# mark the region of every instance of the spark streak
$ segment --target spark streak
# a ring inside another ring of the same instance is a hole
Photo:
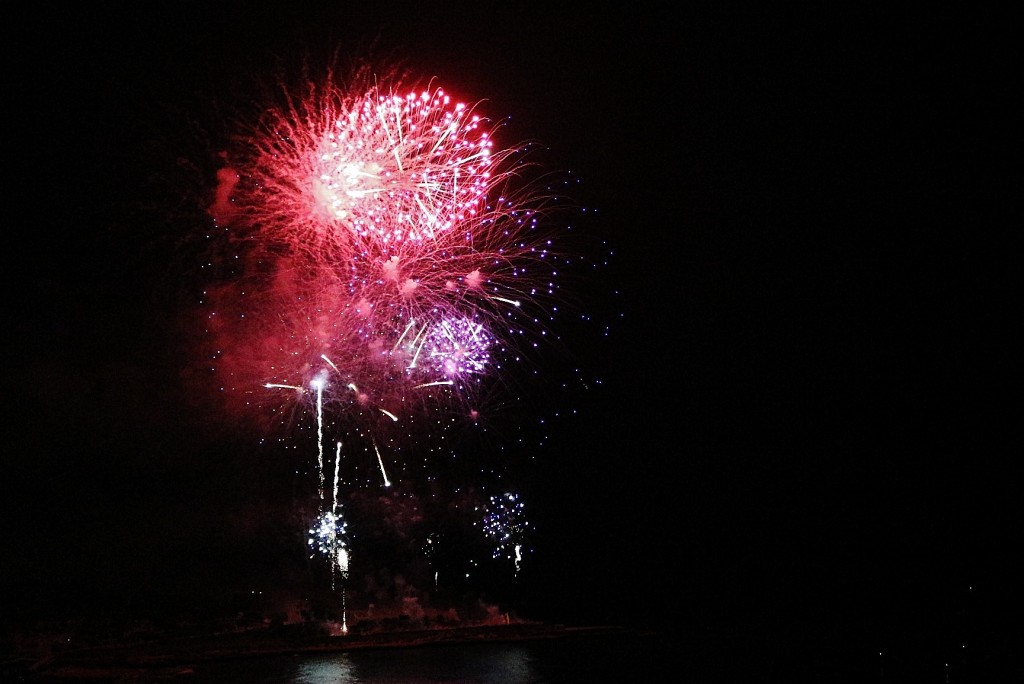
[[[384,487],[390,487],[391,483],[387,476],[382,457],[376,443],[374,443],[374,449],[376,453],[377,458],[383,480]]]

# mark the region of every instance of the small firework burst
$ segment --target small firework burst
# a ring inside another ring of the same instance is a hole
[[[492,558],[497,559],[505,558],[513,562],[516,572],[520,571],[529,523],[525,516],[524,504],[520,500],[518,494],[507,492],[503,494],[491,496],[487,505],[483,507],[483,517],[480,523],[486,536],[492,544]]]

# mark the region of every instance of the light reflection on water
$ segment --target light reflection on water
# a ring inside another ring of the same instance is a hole
[[[663,659],[665,648],[658,643],[649,644],[644,640],[619,637],[569,638],[516,642],[450,645],[327,653],[310,653],[197,664],[188,681],[192,684],[363,684],[558,684],[606,681],[657,681],[654,672]]]
[[[372,684],[401,682],[405,684],[436,684],[442,682],[458,683],[493,684],[537,682],[538,678],[531,667],[530,656],[524,647],[515,645],[410,649],[309,656],[304,656],[292,678],[286,681],[298,684]]]
[[[342,684],[359,681],[356,669],[347,653],[329,657],[320,657],[308,660],[300,664],[294,680],[298,684],[320,684],[331,682]]]

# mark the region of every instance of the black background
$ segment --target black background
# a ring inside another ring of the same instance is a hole
[[[5,614],[45,614],[143,581],[157,601],[162,587],[197,584],[231,552],[219,521],[261,475],[232,444],[204,440],[182,380],[187,345],[175,321],[188,288],[190,241],[173,218],[204,189],[174,186],[205,149],[193,120],[212,120],[236,81],[270,73],[275,61],[336,44],[348,53],[397,55],[416,71],[510,115],[513,135],[541,140],[554,161],[581,179],[576,200],[593,210],[582,225],[615,253],[586,292],[603,338],[584,328],[565,332],[585,375],[603,382],[573,398],[535,462],[533,511],[539,531],[530,605],[547,620],[657,625],[692,642],[722,645],[722,667],[744,658],[876,674],[878,665],[930,677],[954,661],[963,674],[1006,664],[1019,637],[1020,451],[1015,399],[1021,385],[1013,321],[1020,317],[1010,195],[1020,191],[1015,134],[1008,136],[1013,53],[1002,16],[977,12],[714,8],[540,9],[514,3],[457,7],[309,3],[310,8],[260,9],[236,3],[158,4],[115,10],[33,10],[8,24],[5,51],[7,90],[4,350],[3,575]]]

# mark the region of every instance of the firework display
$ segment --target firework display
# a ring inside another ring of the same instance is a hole
[[[205,291],[211,368],[228,407],[264,414],[295,429],[316,432],[318,509],[307,538],[311,549],[329,559],[333,571],[348,573],[350,548],[358,559],[357,531],[344,518],[345,489],[388,489],[397,479],[434,478],[451,468],[451,447],[445,436],[456,427],[476,424],[494,397],[507,390],[526,353],[550,337],[559,298],[559,257],[551,248],[552,233],[542,220],[557,196],[528,177],[530,145],[501,148],[495,141],[498,126],[433,83],[415,87],[391,71],[382,76],[365,66],[343,81],[330,71],[296,89],[284,88],[252,118],[242,121],[217,173],[218,185],[209,211],[232,256],[224,276]],[[520,564],[526,525],[517,496],[505,494],[491,498],[482,535]],[[324,439],[341,436],[333,461],[333,491],[326,492]],[[492,461],[479,469],[501,477]]]

